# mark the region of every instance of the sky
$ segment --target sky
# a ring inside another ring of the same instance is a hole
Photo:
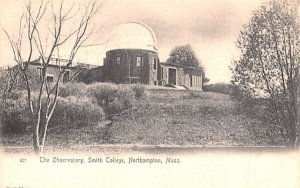
[[[263,2],[263,0],[165,0],[103,0],[101,10],[94,21],[95,25],[95,31],[85,45],[101,44],[108,39],[112,30],[117,26],[125,22],[134,21],[142,22],[150,26],[156,34],[159,45],[159,50],[158,50],[160,61],[166,61],[172,48],[180,45],[191,44],[206,72],[206,76],[210,79],[210,83],[225,82],[230,82],[231,74],[229,67],[232,59],[237,58],[238,51],[236,48],[235,43],[242,25],[247,23],[251,16],[251,12],[258,8]],[[0,25],[7,30],[10,35],[15,36],[18,28],[19,19],[22,13],[25,2],[25,0],[12,1],[10,0],[0,0]],[[78,54],[78,58],[93,64],[102,65],[105,54],[105,50],[104,45],[97,45],[87,48],[83,48]],[[13,65],[13,54],[8,41],[3,31],[0,31],[0,66]],[[72,1],[65,0],[69,3]],[[36,4],[37,0],[33,0]]]

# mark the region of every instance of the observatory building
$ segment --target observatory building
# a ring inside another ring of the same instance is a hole
[[[84,63],[77,62],[68,67],[61,80],[61,82],[67,82],[71,80],[81,81],[86,83],[99,82],[130,83],[139,83],[151,85],[169,85],[177,88],[202,90],[203,80],[203,72],[200,68],[182,66],[182,64],[175,64],[167,62],[160,62],[158,54],[158,43],[157,38],[154,32],[150,27],[143,23],[137,22],[129,22],[120,25],[115,28],[106,43],[106,51],[103,66],[94,66]],[[52,57],[48,69],[48,73],[46,78],[48,82],[52,82],[57,79],[60,72],[61,67],[64,67],[67,60]],[[41,60],[40,58],[28,63],[29,69],[38,74],[41,74]]]
[[[105,81],[111,81],[117,83],[140,83],[152,85],[167,85],[182,86],[185,88],[202,90],[202,78],[203,74],[202,70],[196,68],[173,64],[160,62],[158,54],[158,43],[157,38],[154,32],[150,27],[143,23],[137,22],[129,22],[117,26],[113,31],[107,43],[106,48],[107,49],[106,56],[104,60],[104,66],[101,68],[103,77]]]
[[[108,81],[112,81],[118,83],[141,83],[153,85],[157,85],[160,77],[159,70],[159,65],[160,65],[157,51],[158,49],[158,44],[156,36],[152,29],[148,26],[142,23],[136,22],[128,22],[120,25],[114,29],[106,47],[107,50],[103,68],[105,80]]]
[[[158,43],[156,35],[150,27],[143,23],[137,22],[129,22],[120,25],[115,28],[106,43],[106,51],[103,66],[94,66],[78,62],[67,69],[63,81],[75,80],[87,83],[96,82],[133,83],[139,83],[151,85],[170,85],[187,89],[193,89],[202,90],[202,81],[203,73],[200,69],[192,67],[187,67],[180,64],[161,63],[158,54]],[[64,66],[65,59],[52,58],[51,69],[48,70],[52,74],[47,75],[47,80],[51,82],[57,79],[60,68]],[[30,67],[38,73],[41,64],[40,59],[38,59],[29,63]]]

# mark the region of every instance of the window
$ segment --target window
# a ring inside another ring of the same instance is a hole
[[[40,79],[42,79],[42,67],[37,67],[37,71],[38,69]]]
[[[137,56],[136,61],[136,66],[139,66],[137,67],[141,66],[141,57],[139,56]]]
[[[164,69],[165,68],[161,67],[161,78],[164,78]]]
[[[120,61],[121,59],[118,55],[117,60],[117,64],[120,65]]]
[[[154,58],[153,63],[153,67],[155,71],[157,69],[157,65],[156,58]]]
[[[46,75],[46,81],[49,82],[53,82],[54,80],[54,76],[52,75]]]

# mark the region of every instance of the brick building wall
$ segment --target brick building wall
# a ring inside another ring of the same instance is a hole
[[[103,82],[105,81],[104,74],[104,68],[103,66],[99,66],[94,68],[93,68],[82,71],[79,73],[76,80],[84,83],[89,84],[93,82]]]
[[[155,52],[145,50],[135,49],[119,49],[115,50],[107,51],[104,65],[104,69],[103,69],[106,81],[112,81],[118,83],[135,83],[139,82],[140,83],[149,84],[153,85],[158,83],[158,71],[159,63],[158,54]]]

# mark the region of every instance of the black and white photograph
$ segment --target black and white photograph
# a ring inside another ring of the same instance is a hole
[[[286,187],[295,188],[300,186],[300,107],[299,103],[300,69],[300,0],[294,0],[135,0],[0,0],[0,187],[184,187]]]

